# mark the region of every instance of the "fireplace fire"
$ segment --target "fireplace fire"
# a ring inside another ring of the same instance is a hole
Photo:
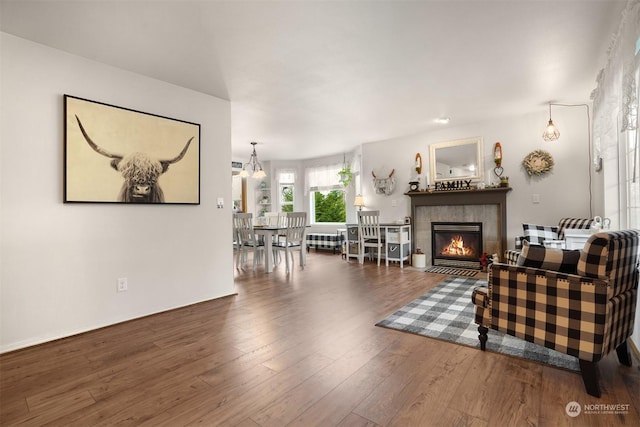
[[[432,251],[432,265],[438,265],[480,269],[481,267],[479,259],[482,254],[483,247],[482,234],[482,223],[478,222],[431,222]]]
[[[441,255],[460,256],[474,256],[475,252],[474,248],[469,246],[465,245],[463,235],[455,235],[451,240],[449,244],[444,247],[441,251]]]

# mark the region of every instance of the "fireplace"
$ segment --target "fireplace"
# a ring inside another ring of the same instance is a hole
[[[491,254],[501,254],[508,248],[507,239],[507,195],[512,189],[508,187],[491,187],[483,189],[422,192],[412,192],[404,193],[411,199],[412,225],[412,248],[414,252],[419,248],[425,253],[428,263],[432,262],[432,239],[431,222],[481,222],[483,227],[482,234],[482,251]]]
[[[479,259],[483,251],[482,222],[431,222],[432,261],[432,265],[472,268],[480,269],[481,267]]]

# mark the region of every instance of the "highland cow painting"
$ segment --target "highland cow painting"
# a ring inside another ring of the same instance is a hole
[[[65,94],[65,171],[64,202],[167,204],[199,204],[200,172],[200,125],[75,97]]]

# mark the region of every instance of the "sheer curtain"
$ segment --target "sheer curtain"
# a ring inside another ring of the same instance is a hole
[[[598,85],[593,94],[594,108],[594,160],[601,156],[605,160],[604,179],[604,201],[605,215],[610,217],[613,225],[621,229],[630,228],[640,228],[640,190],[639,161],[638,98],[640,51],[640,0],[629,0],[623,13],[621,21],[608,53],[608,61],[606,66],[598,75]],[[635,329],[631,339],[640,349],[640,303],[636,307]]]
[[[312,167],[305,169],[305,175],[306,181],[305,190],[305,194],[309,194],[309,191],[325,191],[344,188],[340,184],[338,172],[343,169],[343,164],[336,164]]]
[[[597,163],[600,158],[605,159],[605,164],[610,170],[604,173],[604,187],[609,195],[609,190],[617,187],[618,191],[615,199],[605,199],[605,215],[611,216],[612,222],[620,228],[640,228],[640,199],[638,109],[638,82],[640,71],[640,0],[629,0],[622,14],[618,30],[612,40],[608,53],[607,64],[597,77],[597,86],[592,95],[594,111],[593,132],[593,158]]]

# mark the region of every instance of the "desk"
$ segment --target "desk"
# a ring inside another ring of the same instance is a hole
[[[572,250],[582,250],[593,232],[589,229],[574,229],[568,228],[564,230],[564,240],[544,240],[543,245],[548,248],[552,248]]]
[[[587,241],[591,236],[591,230],[587,229],[564,229],[565,241],[565,248],[572,250],[582,250],[584,247]]]
[[[380,224],[385,262],[387,267],[390,261],[398,261],[402,269],[405,261],[409,264],[411,245],[411,224],[384,223]],[[347,262],[351,257],[358,258],[359,237],[357,224],[346,224],[347,235],[346,244],[346,254]]]
[[[265,254],[265,271],[269,273],[273,272],[273,244],[272,246],[273,237],[278,235],[287,230],[287,227],[273,226],[254,226],[254,231],[257,236],[264,236]],[[301,241],[301,245],[303,264],[306,264],[306,230]]]

